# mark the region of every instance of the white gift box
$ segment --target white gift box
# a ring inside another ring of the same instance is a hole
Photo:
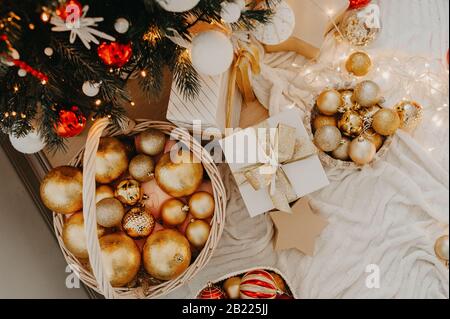
[[[258,164],[257,159],[262,158],[263,150],[258,143],[257,135],[254,128],[247,128],[227,137],[220,141],[226,160],[229,165],[232,172],[235,173],[241,171],[251,165]],[[297,199],[314,192],[329,185],[329,181],[322,165],[319,159],[318,155],[313,155],[308,158],[283,165],[283,169],[287,176],[297,196]],[[271,211],[275,208],[270,196],[268,188],[264,188],[257,191],[248,183],[236,180],[241,194],[249,212],[252,217]],[[287,125],[296,129],[296,135],[299,140],[310,138],[302,122],[300,111],[294,107],[267,119],[270,128],[276,128],[281,124]],[[240,143],[245,140],[245,144]]]

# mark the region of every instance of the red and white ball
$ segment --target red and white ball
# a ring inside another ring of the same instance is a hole
[[[263,270],[255,270],[257,271],[252,271],[246,274],[243,278],[240,285],[240,295],[241,299],[275,299],[280,293],[273,278],[271,274]]]
[[[202,290],[198,296],[197,299],[210,300],[215,300],[226,299],[226,296],[223,290],[215,286],[211,285],[210,286]]]

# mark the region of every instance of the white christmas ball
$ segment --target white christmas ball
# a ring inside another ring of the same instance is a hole
[[[10,53],[11,58],[16,60],[20,59],[20,55],[18,51],[14,48],[10,50],[9,55]],[[0,62],[10,67],[14,66],[14,63],[10,61],[9,61],[5,58],[0,56]]]
[[[219,75],[227,71],[233,62],[234,54],[233,46],[229,38],[224,34],[218,31],[210,30],[212,31],[206,31],[199,34],[193,38],[191,52],[192,64],[198,72],[207,75],[214,76]]]
[[[44,49],[45,56],[46,54],[49,58],[50,57],[54,54],[54,50],[50,47],[48,47]]]
[[[188,11],[194,8],[201,1],[199,0],[157,0],[161,7],[167,11],[174,12],[183,12]]]
[[[224,2],[223,4],[222,2],[221,18],[227,23],[235,23],[240,19],[242,10],[239,4],[238,3],[228,2]]]
[[[27,72],[23,69],[19,69],[18,71],[18,75],[21,77],[25,77],[27,74]]]
[[[10,141],[13,147],[18,151],[25,154],[33,154],[41,151],[44,149],[45,145],[41,138],[40,137],[36,132],[33,131],[24,137],[17,138],[11,134],[9,136]]]
[[[100,84],[98,83],[93,83],[89,81],[85,81],[82,87],[82,89],[83,93],[87,96],[90,97],[94,97],[98,95],[100,90]]]
[[[295,28],[296,22],[295,14],[291,7],[284,1],[283,1],[275,7],[275,12],[271,19],[271,22],[264,24],[258,24],[256,28],[253,33],[256,39],[260,42],[267,45],[277,45],[289,39],[293,33]]]
[[[118,18],[115,22],[114,27],[117,32],[121,34],[125,34],[129,30],[130,24],[128,20],[124,18]]]

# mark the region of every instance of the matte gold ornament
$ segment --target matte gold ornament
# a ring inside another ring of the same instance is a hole
[[[124,217],[122,221],[122,225],[123,229],[127,234],[129,236],[133,238],[139,238],[148,237],[153,231],[155,227],[155,220],[153,216],[147,212],[146,212],[145,208],[141,207],[135,207],[130,210]]]
[[[279,274],[272,272],[270,272],[277,287],[280,291],[286,294],[288,293],[288,290],[286,284],[284,280]]]
[[[362,137],[360,137],[354,140],[353,140],[350,146],[349,154],[352,161],[358,165],[364,165],[368,164],[373,161],[376,154],[376,148],[374,144],[368,140]]]
[[[210,194],[206,192],[198,192],[193,194],[189,201],[190,213],[197,219],[207,219],[213,216],[215,208],[215,204],[214,197]]]
[[[85,232],[84,225],[84,218],[82,212],[78,212],[70,216],[65,223],[63,229],[62,236],[65,246],[75,257],[88,260],[89,256],[87,248]],[[105,229],[99,225],[97,228],[99,238],[105,234]]]
[[[332,154],[333,158],[344,161],[348,161],[350,159],[349,152],[350,148],[351,140],[345,137],[343,137],[338,148],[333,151]]]
[[[133,206],[137,204],[142,198],[142,191],[139,183],[135,180],[125,180],[120,182],[116,188],[115,193],[115,197],[122,203],[129,206]]]
[[[376,146],[376,150],[378,151],[383,145],[384,141],[384,139],[380,134],[376,133],[373,129],[368,129],[370,130],[365,131],[363,135],[363,137],[370,141]]]
[[[357,112],[353,111],[347,111],[342,117],[339,121],[338,126],[341,131],[342,132],[346,135],[352,137],[359,136],[363,130],[363,126],[364,126],[363,120],[359,114]]]
[[[371,81],[364,81],[356,85],[353,97],[354,101],[363,107],[370,107],[379,103],[382,99],[381,94],[381,90],[379,86],[375,82]]]
[[[108,184],[119,178],[121,175],[127,171],[129,162],[128,159],[126,146],[116,138],[109,137],[107,138],[101,138],[98,150],[96,156],[96,182],[103,184]]]
[[[180,200],[176,199],[170,199],[163,204],[161,208],[161,216],[163,221],[165,225],[173,227],[180,225],[184,223],[188,215],[189,211],[189,207]]]
[[[97,203],[96,208],[96,215],[98,224],[104,227],[109,228],[121,225],[122,219],[125,213],[125,210],[122,204],[118,199],[112,198],[107,198]]]
[[[351,54],[346,63],[346,68],[349,73],[352,73],[357,76],[364,76],[368,74],[369,73],[372,66],[372,62],[368,54],[364,52],[356,52],[352,54]]]
[[[144,132],[143,132],[136,136],[135,141],[136,148],[138,152],[147,155],[151,156],[155,156],[161,154],[164,150],[165,145],[166,141],[166,136],[163,132],[154,129],[150,129]]]
[[[390,136],[394,134],[401,125],[401,121],[399,116],[396,111],[389,109],[382,109],[376,113],[373,118],[372,126],[375,131],[379,134],[385,136]]]
[[[171,153],[164,154],[156,166],[155,177],[158,184],[165,192],[173,197],[179,197],[190,196],[196,191],[203,181],[203,167],[199,160],[195,158],[191,152],[185,151],[173,155],[171,160]]]
[[[415,102],[411,101],[402,101],[395,106],[395,110],[396,110],[400,118],[401,122],[401,128],[407,131],[414,131],[423,119],[423,110],[422,106]]]
[[[189,241],[193,246],[197,248],[201,248],[204,247],[208,240],[211,229],[211,227],[209,224],[202,220],[196,220],[191,222],[188,226],[186,230],[186,236]]]
[[[136,277],[141,265],[141,254],[135,242],[129,237],[122,233],[117,233],[104,236],[100,238],[100,245],[102,258],[103,262],[104,270],[113,287],[121,287],[125,286],[129,283]]]
[[[63,166],[54,169],[47,174],[40,185],[40,196],[45,206],[53,212],[63,214],[71,214],[80,211],[83,206],[82,194],[83,188],[83,176],[81,170],[75,167]]]
[[[337,119],[333,116],[327,116],[318,114],[314,119],[313,124],[313,126],[314,130],[318,130],[320,128],[324,126],[333,126],[337,127]]]
[[[108,198],[114,198],[114,192],[113,188],[107,185],[100,185],[96,190],[96,203],[98,203],[102,200]]]
[[[181,234],[178,231],[167,229],[153,233],[147,240],[143,250],[143,260],[146,271],[153,277],[157,279],[166,281],[175,279],[185,271],[189,267],[191,260],[191,250],[188,240]]]
[[[224,283],[223,288],[228,298],[233,300],[240,299],[240,290],[241,278],[239,277],[234,277],[227,279]]]
[[[343,100],[343,104],[342,107],[339,108],[339,112],[341,113],[345,113],[348,111],[356,111],[360,109],[361,108],[358,104],[354,102],[353,95],[353,91],[351,90],[344,90],[340,92]]]
[[[142,183],[148,182],[154,178],[154,171],[155,167],[153,159],[149,156],[141,154],[133,158],[130,163],[129,168],[130,175],[136,180]]]
[[[442,260],[447,262],[447,266],[448,265],[449,257],[449,237],[448,235],[440,237],[436,242],[435,247],[435,252],[438,258],[442,259]]]
[[[324,91],[320,94],[317,100],[317,107],[320,112],[324,115],[332,116],[333,115],[337,113],[338,113],[339,108],[341,108],[343,104],[343,101],[341,95],[337,90],[332,89]]]
[[[342,139],[342,135],[338,128],[333,126],[324,126],[319,129],[315,132],[314,141],[318,148],[325,152],[331,152],[338,148]]]

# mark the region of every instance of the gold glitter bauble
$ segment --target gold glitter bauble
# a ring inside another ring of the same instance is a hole
[[[313,125],[314,130],[318,130],[320,128],[324,126],[336,126],[337,128],[337,119],[333,116],[327,116],[318,114],[318,115],[314,118]]]
[[[184,223],[188,215],[189,211],[189,207],[180,200],[176,199],[170,199],[163,204],[161,208],[161,217],[165,225],[173,227],[180,225]]]
[[[349,154],[352,161],[358,165],[364,165],[368,164],[373,161],[376,154],[376,148],[374,144],[368,140],[362,137],[359,137],[352,141],[350,145]]]
[[[373,129],[368,129],[370,130],[365,131],[363,135],[363,137],[370,141],[376,146],[376,150],[378,151],[383,145],[384,141],[384,139],[380,134],[376,133]]]
[[[96,190],[96,203],[97,203],[104,199],[109,198],[114,198],[114,191],[111,186],[105,185],[100,185]]]
[[[423,110],[422,106],[415,102],[411,101],[403,101],[399,103],[393,108],[397,111],[401,121],[401,128],[407,131],[412,131],[417,128],[417,127],[423,119]]]
[[[316,131],[314,137],[314,141],[317,147],[321,150],[325,152],[331,152],[338,148],[340,144],[341,138],[342,140],[342,135],[340,131],[337,127],[331,126],[324,126]]]
[[[150,129],[141,133],[135,137],[135,145],[138,152],[147,155],[151,156],[155,156],[161,154],[164,150],[165,145],[166,141],[166,136],[163,132],[154,129]]]
[[[332,152],[332,154],[333,158],[344,161],[348,161],[350,159],[349,152],[351,140],[345,137],[341,140],[339,147]]]
[[[134,240],[122,233],[117,233],[104,236],[99,239],[104,270],[113,287],[121,287],[125,286],[133,280],[137,276],[141,263],[141,254]]]
[[[164,154],[157,164],[155,171],[155,177],[158,184],[165,192],[173,197],[179,197],[190,196],[196,191],[203,181],[203,167],[199,160],[195,158],[193,154],[186,151],[181,151],[183,152],[171,155],[171,153]]]
[[[348,111],[356,111],[360,109],[361,108],[358,104],[354,102],[353,98],[353,94],[354,94],[352,90],[344,90],[340,92],[343,100],[343,105],[339,108],[339,112],[341,113],[345,113]]]
[[[337,90],[332,89],[324,91],[320,94],[317,100],[317,107],[319,111],[321,114],[331,116],[337,113],[338,113],[339,108],[343,106],[343,101],[341,95]]]
[[[40,186],[40,194],[42,201],[47,208],[56,213],[63,214],[71,214],[80,211],[83,206],[82,194],[83,190],[83,175],[80,169],[73,167],[64,166],[53,169],[45,176]]]
[[[127,235],[133,238],[139,238],[148,237],[153,231],[155,227],[155,220],[153,216],[147,212],[146,212],[145,208],[141,207],[135,207],[130,210],[124,217],[122,221],[122,226]]]
[[[115,197],[122,203],[129,206],[133,206],[137,204],[142,198],[142,191],[140,185],[140,183],[135,180],[125,180],[120,182],[116,188],[115,193]]]
[[[85,259],[89,258],[87,247],[86,240],[84,225],[84,218],[82,212],[78,212],[69,217],[65,223],[63,229],[62,236],[65,246],[75,257]],[[104,228],[98,225],[97,229],[99,237],[103,236],[105,232]]]
[[[101,184],[108,184],[112,182],[118,178],[127,171],[128,167],[128,160],[127,149],[125,145],[116,138],[109,137],[107,138],[101,138],[98,150],[96,156],[96,181]]]
[[[379,86],[375,82],[371,81],[364,81],[358,84],[357,84],[355,88],[353,97],[354,101],[363,107],[370,107],[379,103],[382,99],[381,94],[381,90]]]
[[[286,284],[284,280],[279,274],[272,272],[270,272],[271,276],[272,276],[275,283],[278,289],[282,292],[286,294],[288,293],[287,285]]]
[[[130,163],[129,167],[129,171],[131,176],[138,181],[142,183],[148,182],[154,178],[154,171],[155,167],[153,159],[149,156],[141,154],[133,158]]]
[[[240,290],[241,278],[239,277],[233,277],[226,280],[223,285],[223,288],[228,298],[233,300],[240,299]]]
[[[448,236],[443,236],[439,238],[436,242],[435,247],[435,252],[438,258],[448,262],[449,260],[449,236],[447,235]]]
[[[359,16],[360,10],[349,10],[343,17],[341,22],[339,26],[340,34],[336,32],[336,36],[340,37],[341,33],[347,41],[351,44],[355,46],[366,46],[373,42],[376,38],[380,32],[380,28],[368,27],[367,23],[367,16],[365,15]]]
[[[396,111],[389,109],[382,109],[376,113],[373,118],[372,126],[375,131],[379,134],[385,136],[390,136],[394,134],[400,126],[401,124],[400,118]]]
[[[193,194],[189,201],[190,213],[197,219],[207,219],[213,216],[215,208],[215,204],[214,197],[210,193],[204,192],[198,192]]]
[[[364,76],[368,74],[369,73],[372,66],[372,62],[368,54],[364,52],[356,52],[352,54],[351,54],[346,63],[346,68],[349,73],[352,73],[357,76]]]
[[[208,240],[211,229],[211,227],[209,224],[202,220],[196,220],[191,222],[188,226],[186,230],[186,236],[189,241],[193,246],[197,248],[201,248],[204,247]]]
[[[97,203],[96,207],[96,211],[97,223],[102,226],[108,228],[119,226],[125,213],[125,209],[120,201],[114,198],[107,198]]]
[[[343,115],[339,121],[338,126],[341,131],[342,132],[346,135],[352,137],[359,136],[363,130],[363,126],[364,126],[363,120],[359,114],[357,112],[353,111],[348,111]]]
[[[179,276],[189,267],[191,260],[191,249],[188,240],[180,232],[173,230],[168,229],[154,232],[147,240],[143,250],[143,260],[146,271],[153,277],[157,279],[166,281],[175,279]]]

